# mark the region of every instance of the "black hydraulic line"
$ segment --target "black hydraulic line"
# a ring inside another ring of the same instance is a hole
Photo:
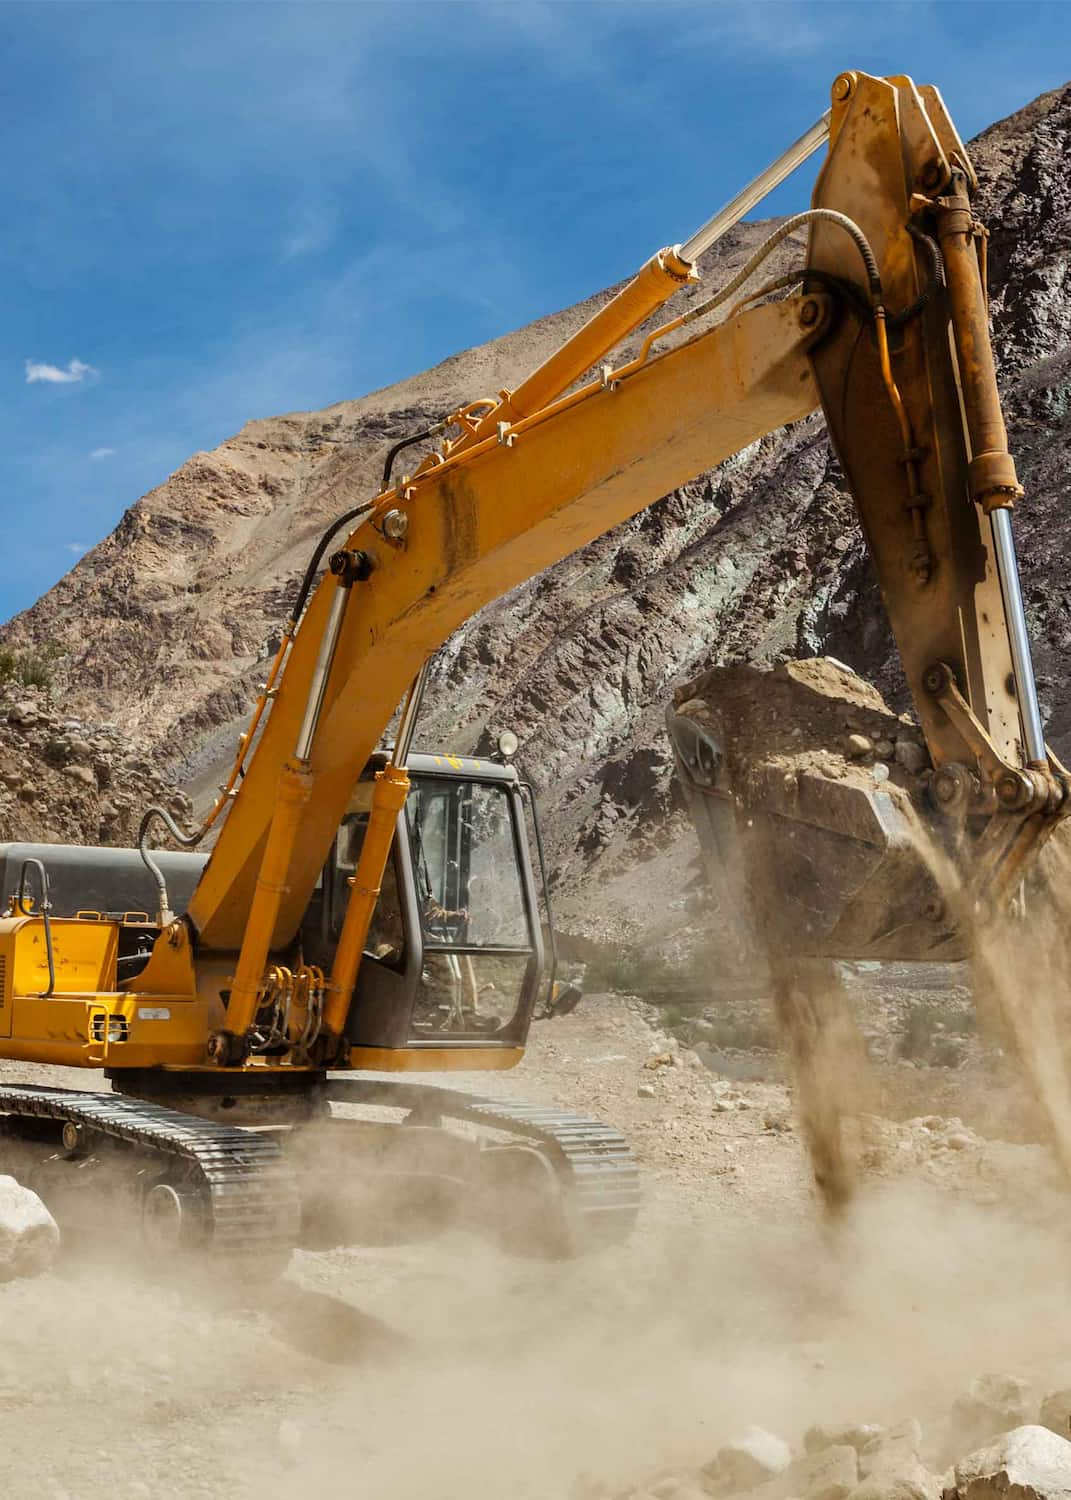
[[[394,462],[398,455],[407,448],[441,434],[451,424],[446,420],[441,420],[424,430],[400,440],[390,448],[386,456],[382,479],[382,489],[386,490],[389,486]]]
[[[936,294],[947,285],[943,258],[937,241],[912,222],[908,222],[906,229],[926,252],[930,266],[930,275],[927,283],[913,303],[903,310],[888,315],[889,326],[901,326],[923,312]]]
[[[297,597],[290,616],[291,622],[296,625],[300,618],[324,553],[335,536],[342,526],[371,514],[375,507],[367,502],[338,517],[325,531],[315,549],[303,576]]]

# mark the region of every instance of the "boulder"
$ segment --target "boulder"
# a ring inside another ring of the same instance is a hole
[[[1003,1434],[995,1442],[972,1454],[955,1466],[955,1488],[946,1492],[947,1500],[1071,1500],[1071,1442],[1043,1426],[1023,1425]]]
[[[1006,1374],[987,1374],[974,1379],[966,1393],[954,1403],[950,1420],[950,1440],[956,1451],[973,1450],[1000,1434],[1034,1421],[1038,1410],[1037,1399],[1027,1382],[1015,1376]]]
[[[922,1431],[920,1423],[915,1419],[911,1418],[890,1429],[881,1430],[865,1445],[860,1454],[860,1476],[865,1479],[894,1472],[918,1460],[922,1442]]]
[[[42,1201],[36,1194],[9,1176],[0,1176],[0,1281],[43,1274],[51,1267],[59,1248],[60,1238],[58,1227]]]
[[[925,749],[918,742],[905,738],[898,738],[895,744],[895,758],[899,765],[912,774],[918,775],[929,766],[929,757]]]
[[[846,1500],[858,1483],[858,1461],[855,1449],[847,1445],[830,1446],[819,1453],[806,1455],[793,1461],[777,1475],[747,1492],[750,1500]],[[717,1459],[703,1470],[704,1477],[716,1493],[733,1493],[723,1485]]]
[[[809,1454],[818,1453],[832,1446],[852,1446],[858,1454],[885,1434],[886,1430],[878,1425],[868,1424],[857,1424],[834,1429],[826,1428],[819,1425],[812,1426],[804,1435],[804,1449]]]
[[[761,1428],[752,1426],[738,1439],[724,1446],[703,1472],[715,1479],[719,1488],[727,1495],[752,1490],[785,1471],[793,1460],[790,1446],[777,1436]]]
[[[860,1483],[852,1495],[852,1500],[941,1500],[942,1481],[931,1473],[921,1460],[922,1428],[915,1419],[910,1419],[893,1428],[881,1431],[865,1445],[859,1455]]]

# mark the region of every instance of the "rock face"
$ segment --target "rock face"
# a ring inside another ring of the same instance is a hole
[[[675,802],[662,714],[674,686],[716,663],[767,662],[794,656],[833,655],[871,679],[896,708],[905,706],[897,663],[847,494],[818,416],[752,446],[482,612],[439,655],[419,742],[485,751],[506,724],[521,737],[520,760],[541,792],[561,920],[582,933],[595,907],[588,888],[613,889],[639,861],[665,857],[668,839],[684,839],[667,868],[668,888],[679,888],[690,839]],[[239,731],[313,543],[327,521],[376,489],[385,448],[462,402],[515,383],[604,299],[598,297],[373,395],[319,412],[254,422],[212,453],[199,453],[128,512],[114,532],[6,633],[14,643],[59,646],[69,711],[81,718],[112,720],[202,796]],[[1064,564],[1071,528],[1063,493],[1071,431],[1071,186],[1071,91],[1070,87],[1046,95],[971,144],[983,186],[979,211],[990,227],[994,333],[1014,452],[1028,493],[1017,520],[1026,599],[1035,635],[1041,694],[1055,748],[1066,755],[1071,745],[1071,602]],[[706,289],[743,263],[770,225],[741,225],[704,267]],[[788,241],[771,275],[800,260],[801,242]]]
[[[188,800],[140,747],[132,747],[118,724],[71,717],[47,691],[6,685],[0,689],[0,841],[37,841],[100,844],[134,844],[141,816],[148,805],[164,801],[181,817],[189,808]]]
[[[12,1177],[0,1175],[0,1282],[42,1274],[50,1268],[59,1249],[60,1237],[57,1225],[39,1197]]]

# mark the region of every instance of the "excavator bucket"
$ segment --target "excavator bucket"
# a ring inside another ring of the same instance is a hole
[[[955,960],[965,956],[965,945],[934,876],[943,831],[928,803],[932,768],[920,733],[909,720],[893,714],[873,688],[835,660],[819,657],[766,668],[747,666],[717,667],[680,689],[667,717],[677,767],[721,920],[732,925],[747,951],[775,962],[779,955],[864,960]]]

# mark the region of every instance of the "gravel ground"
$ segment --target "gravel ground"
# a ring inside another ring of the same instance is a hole
[[[10,1497],[291,1497],[330,1485],[341,1493],[398,1500],[580,1496],[589,1480],[624,1486],[667,1465],[699,1465],[748,1423],[760,1422],[796,1442],[810,1422],[897,1421],[954,1395],[982,1368],[1010,1369],[1054,1386],[1060,1382],[1068,1331],[1067,1219],[1047,1155],[1041,1148],[988,1141],[958,1120],[863,1121],[857,1130],[866,1174],[857,1209],[835,1234],[819,1220],[784,1084],[719,1080],[650,1026],[639,1002],[593,996],[572,1016],[536,1026],[527,1058],[515,1073],[471,1080],[475,1090],[556,1102],[614,1121],[630,1136],[645,1171],[645,1211],[630,1243],[578,1264],[512,1260],[474,1236],[455,1231],[425,1241],[296,1254],[284,1280],[266,1288],[156,1282],[132,1271],[120,1247],[92,1259],[70,1256],[53,1275],[0,1287],[0,1412],[7,1413],[0,1469]],[[35,1070],[4,1065],[3,1075],[33,1076]]]

